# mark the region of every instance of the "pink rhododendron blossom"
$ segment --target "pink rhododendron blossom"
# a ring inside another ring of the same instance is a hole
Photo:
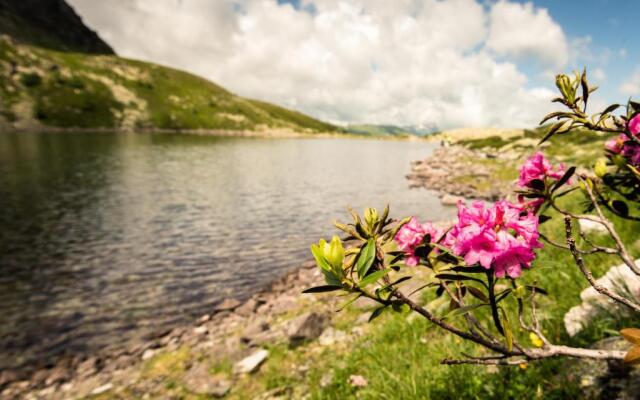
[[[609,139],[605,143],[605,149],[606,149],[615,154],[619,154],[622,152],[624,145],[625,141],[629,138],[624,134],[620,134],[618,137]]]
[[[622,150],[622,155],[627,158],[632,165],[636,166],[640,165],[640,146],[634,143],[630,143],[625,145]]]
[[[443,231],[435,227],[431,223],[420,224],[416,218],[412,218],[409,222],[402,227],[395,236],[395,240],[398,244],[398,248],[406,253],[405,263],[409,266],[416,266],[419,262],[419,257],[415,255],[415,250],[423,241],[425,235],[429,234],[432,242],[439,240],[443,233]]]
[[[640,132],[640,114],[639,114],[634,116],[634,117],[630,119],[627,125],[628,130],[632,135],[637,136]]]
[[[535,198],[528,201],[522,194],[517,197],[519,205],[523,211],[529,211],[535,214],[544,203],[545,199],[543,198]]]
[[[554,168],[541,152],[536,152],[525,161],[520,170],[520,174],[518,184],[523,187],[528,187],[533,180],[540,180],[544,181],[547,177],[555,179],[560,179],[565,173],[564,167],[561,163],[557,168]]]
[[[522,266],[528,268],[535,257],[533,250],[542,246],[538,239],[538,218],[529,211],[523,210],[522,206],[505,201],[500,201],[488,209],[482,202],[475,202],[468,208],[460,202],[458,206],[458,221],[449,232],[444,242],[457,255],[464,258],[465,262],[469,266],[479,264],[487,269],[493,269],[496,276],[501,277],[507,275],[514,278],[520,276]]]

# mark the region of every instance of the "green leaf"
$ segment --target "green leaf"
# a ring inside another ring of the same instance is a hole
[[[387,307],[388,306],[384,305],[374,310],[370,316],[368,320],[368,322],[370,322],[374,320],[376,318],[380,316]]]
[[[500,307],[501,320],[504,332],[504,336],[506,341],[507,349],[512,352],[513,346],[513,335],[509,322],[508,317],[506,313],[503,308]]]
[[[512,289],[508,288],[510,289],[506,289],[498,294],[496,297],[496,303],[500,302],[502,300],[508,296],[512,291]]]
[[[471,295],[484,302],[487,303],[489,302],[489,299],[485,293],[479,289],[468,285],[467,289]]]
[[[359,277],[361,278],[365,276],[369,270],[375,258],[376,246],[374,239],[369,239],[367,243],[360,252],[356,265],[357,272]]]
[[[546,215],[539,215],[538,220],[540,225],[551,219],[553,217]]]
[[[322,272],[325,278],[325,281],[328,285],[333,286],[341,286],[342,283],[340,279],[335,275],[333,271],[329,270],[322,270]]]
[[[613,210],[620,215],[625,216],[627,216],[629,211],[627,204],[623,201],[619,200],[612,200],[610,204]]]
[[[324,240],[320,240],[319,245],[314,244],[311,246],[311,250],[318,267],[325,271],[330,271],[332,270],[330,266],[324,257],[323,251],[323,247],[326,242]]]
[[[466,266],[457,266],[451,269],[451,270],[456,272],[471,273],[486,273],[487,269],[481,266],[468,267]]]
[[[377,281],[384,276],[389,273],[389,269],[384,269],[386,270],[382,270],[376,271],[368,275],[358,283],[358,287],[363,288]]]
[[[577,167],[573,166],[572,165],[565,173],[555,184],[552,188],[551,191],[553,192],[559,188],[567,182],[572,176],[575,172]]]
[[[313,287],[303,290],[302,293],[318,293],[329,292],[343,289],[343,287],[342,286],[332,285],[323,285],[319,286]]]

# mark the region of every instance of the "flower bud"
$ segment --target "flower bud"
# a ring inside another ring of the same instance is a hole
[[[594,165],[594,171],[596,175],[597,176],[601,178],[607,173],[607,166],[606,159],[602,158],[599,158]]]
[[[329,264],[335,269],[341,268],[344,258],[344,249],[341,241],[338,236],[334,235],[330,243],[325,243],[323,251],[324,257]]]
[[[376,209],[374,208],[366,208],[364,212],[364,217],[365,221],[369,227],[372,227],[378,219],[378,213]]]

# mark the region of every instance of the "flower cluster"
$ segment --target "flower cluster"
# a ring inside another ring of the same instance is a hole
[[[458,221],[449,232],[444,243],[451,248],[456,255],[463,257],[468,266],[479,264],[487,269],[493,269],[496,276],[501,277],[507,275],[513,278],[520,277],[522,267],[528,268],[535,257],[533,250],[542,246],[538,239],[538,219],[533,213],[526,211],[520,206],[503,200],[490,207],[486,207],[482,202],[475,202],[468,208],[461,203],[458,204]]]
[[[528,268],[535,257],[533,250],[542,246],[538,239],[538,218],[532,213],[524,210],[521,206],[505,201],[500,201],[491,207],[487,207],[481,202],[475,202],[469,209],[461,203],[458,204],[458,221],[447,234],[443,241],[443,245],[451,249],[454,254],[463,258],[468,266],[479,264],[487,269],[492,269],[498,277],[509,276],[513,278],[519,277],[522,267]],[[416,248],[422,243],[428,233],[432,241],[436,241],[444,233],[430,224],[421,224],[414,218],[399,230],[395,238],[399,248],[406,253],[405,263],[410,267],[419,264],[419,257],[415,253]]]
[[[614,155],[621,155],[629,160],[630,163],[635,166],[640,166],[640,146],[636,143],[630,140],[627,134],[620,134],[620,135],[605,142],[605,149]],[[629,134],[635,137],[640,137],[640,115],[636,115],[628,121],[627,128]]]
[[[536,152],[525,161],[521,168],[518,183],[520,187],[532,187],[533,181],[538,180],[544,182],[546,178],[559,179],[563,176],[565,172],[564,165],[560,164],[558,167],[554,168],[541,152]]]
[[[431,223],[421,224],[419,223],[416,218],[412,218],[407,224],[403,225],[401,229],[396,233],[395,239],[398,244],[399,249],[405,252],[406,256],[405,261],[406,265],[411,266],[416,266],[419,262],[419,258],[415,253],[416,248],[422,244],[427,234],[430,236],[430,242],[436,242],[441,238],[443,231],[435,227]]]

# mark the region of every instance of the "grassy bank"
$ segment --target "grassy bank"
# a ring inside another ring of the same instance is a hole
[[[247,131],[280,134],[294,133],[311,134],[322,132],[329,133],[342,133],[341,129],[297,112],[264,102],[240,97],[209,81],[185,72],[153,64],[106,55],[61,52],[19,44],[6,36],[0,36],[0,129],[85,128],[106,128],[127,130],[146,129]]]

